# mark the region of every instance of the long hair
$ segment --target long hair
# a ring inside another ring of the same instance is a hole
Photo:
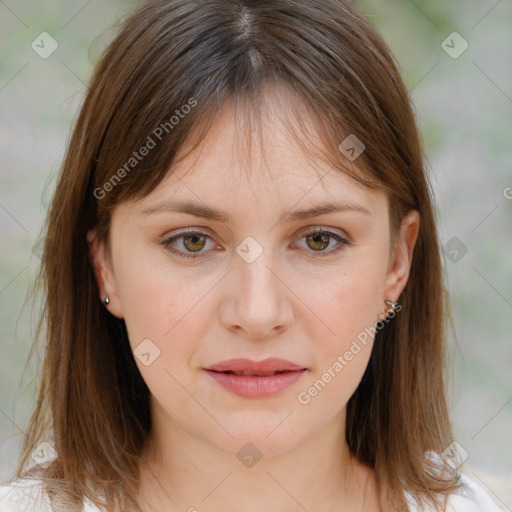
[[[456,488],[456,475],[436,472],[425,458],[426,451],[441,452],[452,442],[444,379],[447,306],[431,190],[425,168],[424,155],[409,96],[390,49],[363,15],[348,0],[208,0],[146,0],[125,22],[97,65],[71,137],[47,218],[41,277],[44,307],[39,326],[44,346],[44,361],[37,402],[27,432],[16,476],[42,476],[51,495],[63,495],[78,504],[84,496],[106,510],[135,508],[141,450],[151,430],[150,394],[133,359],[124,322],[111,315],[100,302],[85,233],[95,228],[101,241],[108,241],[112,211],[123,201],[146,196],[164,179],[186,140],[199,142],[226,101],[244,102],[248,116],[257,116],[262,96],[280,91],[299,100],[321,134],[322,147],[312,147],[311,139],[304,135],[311,123],[303,122],[296,134],[303,146],[367,186],[380,188],[387,192],[393,237],[407,211],[418,210],[421,220],[408,282],[399,298],[403,310],[379,332],[363,379],[348,403],[346,437],[352,455],[376,471],[382,504],[397,508],[404,505],[403,490],[440,508],[445,497]],[[51,441],[58,455],[51,465],[38,472],[30,468],[30,454],[41,441]],[[354,163],[338,147],[349,135],[355,135],[366,147]]]

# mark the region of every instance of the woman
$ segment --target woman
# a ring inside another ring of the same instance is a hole
[[[48,218],[43,261],[45,359],[38,401],[27,434],[16,480],[2,488],[0,510],[168,511],[423,510],[498,510],[481,488],[461,472],[449,421],[443,377],[446,305],[433,209],[418,132],[407,93],[389,49],[369,23],[349,2],[338,0],[295,1],[170,0],[145,2],[124,24],[97,67],[68,148]]]

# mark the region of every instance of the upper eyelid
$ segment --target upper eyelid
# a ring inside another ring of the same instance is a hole
[[[344,231],[337,228],[332,228],[325,226],[310,226],[303,228],[299,230],[297,236],[303,236],[310,233],[319,232],[325,232],[334,234],[339,236],[348,242],[350,238]]]

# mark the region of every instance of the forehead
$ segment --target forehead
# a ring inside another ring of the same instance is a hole
[[[382,189],[365,186],[349,175],[344,166],[331,164],[317,118],[300,100],[292,102],[289,97],[270,94],[257,107],[226,102],[218,112],[188,137],[164,178],[153,191],[135,203],[134,215],[161,211],[184,211],[192,209],[196,214],[202,208],[210,209],[207,217],[235,226],[246,221],[274,224],[280,219],[293,220],[285,213],[311,210],[327,203],[339,205],[350,215],[358,210],[386,217],[387,197]],[[368,175],[347,160],[344,165],[358,175]]]
[[[279,101],[277,97],[271,95],[262,103],[257,116],[247,114],[248,110],[226,103],[212,122],[198,146],[191,149],[185,144],[172,165],[166,178],[154,192],[159,193],[178,195],[187,189],[193,193],[213,191],[227,198],[248,188],[258,195],[267,194],[308,193],[314,188],[323,195],[339,195],[342,190],[360,195],[371,195],[372,190],[362,185],[339,168],[335,168],[323,157],[327,152],[317,127],[317,120],[299,103],[293,104],[294,110],[290,115],[289,105]],[[347,160],[346,165],[360,174],[353,164]]]

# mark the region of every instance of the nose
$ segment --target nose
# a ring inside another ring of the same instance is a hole
[[[291,299],[293,295],[284,282],[275,265],[270,260],[270,251],[265,250],[253,263],[248,263],[241,258],[238,258],[231,273],[232,292],[225,299],[220,308],[220,318],[222,323],[226,328],[239,336],[243,334],[246,338],[257,340],[264,340],[269,339],[285,331],[291,324],[293,320],[293,307]]]

